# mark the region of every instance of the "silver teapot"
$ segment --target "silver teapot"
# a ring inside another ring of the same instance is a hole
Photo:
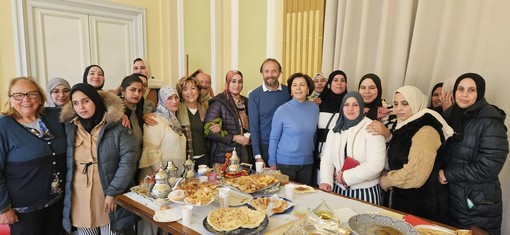
[[[171,191],[171,187],[168,182],[168,177],[167,173],[164,169],[160,168],[160,170],[155,174],[151,184],[150,185],[151,176],[147,176],[144,178],[144,182],[146,186],[149,190],[150,196],[155,199],[165,199]]]

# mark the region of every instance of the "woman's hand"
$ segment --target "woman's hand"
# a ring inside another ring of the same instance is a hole
[[[0,215],[0,224],[12,224],[18,222],[18,218],[14,210],[12,209],[10,209],[5,212],[1,214]]]
[[[385,139],[388,139],[390,137],[391,133],[384,125],[382,122],[378,121],[374,121],[368,125],[366,129],[368,133],[370,133],[373,135],[381,135],[385,137]]]
[[[143,114],[143,117],[142,118],[144,123],[148,125],[149,126],[153,126],[157,124],[158,124],[156,116],[154,115],[157,115],[153,113],[149,113],[147,114]]]
[[[128,116],[124,114],[121,119],[121,122],[122,126],[127,127],[125,128],[130,128],[130,121],[128,117],[126,117]]]
[[[316,98],[313,99],[313,103],[318,104],[316,105],[320,105],[322,101],[321,98],[316,97]]]
[[[116,204],[114,200],[114,198],[115,197],[107,195],[109,196],[106,196],[104,204],[104,212],[106,213],[110,213],[116,210]]]
[[[335,180],[339,183],[343,185],[345,186],[343,187],[347,187],[347,186],[344,180],[343,175],[343,171],[339,170],[338,170],[335,177]]]
[[[219,124],[212,124],[209,128],[209,129],[213,134],[217,134],[221,131],[221,127],[220,129]]]
[[[277,166],[275,165],[276,166],[271,166],[269,167],[273,170],[277,170]]]
[[[384,191],[388,191],[390,187],[389,184],[388,176],[386,175],[379,177],[379,183],[381,187]]]
[[[448,184],[448,182],[445,176],[444,171],[445,170],[440,170],[438,174],[439,174],[438,178],[440,183],[443,184]]]
[[[234,135],[233,137],[233,141],[238,143],[242,145],[248,145],[250,142],[250,138],[248,138],[242,135]]]
[[[332,188],[331,187],[330,185],[325,183],[321,183],[319,186],[320,189],[327,192],[330,192]]]
[[[453,98],[453,92],[444,92],[441,97],[441,101],[442,109],[443,111],[449,108],[454,103]]]

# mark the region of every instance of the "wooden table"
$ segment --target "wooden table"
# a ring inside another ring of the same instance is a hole
[[[192,229],[185,226],[177,222],[163,223],[158,222],[153,220],[154,211],[148,207],[143,205],[136,201],[123,194],[115,197],[116,203],[121,206],[142,218],[143,219],[159,227],[165,231],[171,234],[180,234],[201,235]]]
[[[147,199],[132,192],[115,197],[117,204],[136,214],[145,220],[172,234],[212,234],[203,227],[202,222],[210,211],[218,207],[217,202],[210,205],[193,209],[193,222],[189,227],[182,225],[179,221],[167,223],[161,223],[153,220],[154,210],[157,210],[160,206],[153,204]],[[404,213],[380,206],[371,204],[360,200],[349,198],[336,194],[316,190],[314,193],[302,194],[295,194],[293,201],[295,208],[310,210],[316,207],[324,200],[333,211],[344,211],[340,214],[344,213],[346,209],[356,214],[367,213],[375,213],[403,217]],[[280,234],[280,231],[274,232],[291,223],[295,218],[289,213],[286,214],[281,214],[270,216],[267,228],[262,231],[263,233]],[[344,217],[340,218],[344,227],[348,227],[348,220],[353,214],[346,213]],[[424,220],[445,228],[455,230],[456,228],[424,219]],[[282,186],[280,190],[277,194],[284,197],[284,190]],[[180,205],[173,204],[169,205],[173,207]]]

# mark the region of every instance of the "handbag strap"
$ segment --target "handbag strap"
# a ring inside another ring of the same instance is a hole
[[[361,130],[362,128],[363,130],[364,124],[363,126],[359,128],[356,132],[354,137],[352,141],[351,150],[351,157],[354,158],[353,156],[354,156],[353,152],[354,150],[354,146],[355,140],[357,136]],[[347,157],[347,144],[346,142],[345,151],[345,157]]]
[[[320,139],[324,139],[325,135],[326,137],[329,131],[329,127],[331,122],[333,118],[337,113],[336,112],[334,113],[333,114],[328,121],[324,132],[321,137],[323,137]],[[322,151],[322,145],[320,148],[319,147],[317,152],[320,154]]]

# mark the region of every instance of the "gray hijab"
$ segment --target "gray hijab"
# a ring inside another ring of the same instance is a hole
[[[58,77],[56,77],[48,81],[47,87],[46,91],[47,101],[46,107],[56,107],[56,105],[51,97],[51,91],[56,87],[60,85],[63,85],[70,90],[71,90],[70,84],[65,79]]]
[[[339,113],[339,117],[334,128],[333,129],[334,132],[339,133],[342,131],[346,130],[358,124],[365,117],[364,108],[364,104],[363,99],[359,93],[357,92],[351,91],[344,95],[344,96],[341,103]],[[357,101],[359,105],[360,111],[359,115],[354,120],[350,120],[346,118],[344,114],[343,109],[348,98],[351,98],[349,97],[354,97]]]

